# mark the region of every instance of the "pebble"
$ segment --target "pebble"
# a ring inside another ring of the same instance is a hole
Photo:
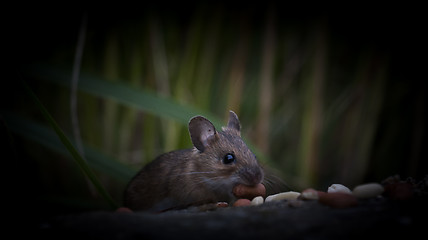
[[[333,193],[318,192],[319,200],[318,200],[321,204],[332,207],[333,208],[346,208],[350,207],[355,206],[359,203],[356,197],[350,194],[344,193],[339,192]]]
[[[356,186],[353,190],[352,193],[355,197],[362,199],[371,198],[375,197],[383,193],[384,192],[384,188],[381,184],[377,183],[367,183],[369,184],[364,184]]]
[[[255,205],[254,206],[263,204],[264,202],[264,200],[262,196],[258,196],[256,197],[251,201],[251,205]]]
[[[327,192],[330,193],[340,192],[343,193],[352,194],[351,190],[347,187],[341,184],[333,184],[328,188]]]
[[[278,193],[278,194],[268,196],[265,201],[266,202],[274,201],[289,200],[294,200],[298,198],[301,194],[298,192],[289,191],[289,192]]]
[[[301,194],[300,198],[304,200],[317,200],[319,199],[318,192],[317,190],[310,188],[305,190],[301,193]]]
[[[251,201],[247,199],[239,199],[232,205],[235,207],[247,206],[251,205]]]
[[[266,195],[266,189],[264,185],[263,184],[259,184],[255,186],[248,186],[240,184],[238,185],[236,185],[233,189],[233,193],[237,198],[241,198],[252,199],[255,197],[260,196],[265,197]]]
[[[229,204],[226,202],[217,202],[216,205],[217,208],[223,208],[228,207]]]
[[[393,199],[400,200],[408,200],[412,198],[414,194],[414,187],[412,184],[405,182],[396,182],[398,183],[393,183],[385,185],[385,191],[384,195]]]

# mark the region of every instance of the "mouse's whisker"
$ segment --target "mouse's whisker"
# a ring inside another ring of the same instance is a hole
[[[218,180],[222,180],[224,178],[220,176],[216,176],[218,177],[211,177],[209,178],[205,177],[201,177],[196,181],[192,182],[192,186],[195,188],[201,185],[202,184],[207,184],[211,186],[217,187],[216,182],[217,184]]]
[[[291,186],[290,188],[289,185],[285,183],[285,181],[278,177],[274,175],[268,175],[264,177],[263,183],[266,187],[267,188],[276,193],[277,192],[279,192],[287,190],[291,190]]]
[[[216,172],[214,171],[207,171],[205,172],[194,172],[182,173],[171,175],[172,176],[180,176],[191,175],[206,174],[213,174]]]

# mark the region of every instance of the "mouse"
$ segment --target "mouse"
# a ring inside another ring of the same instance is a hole
[[[261,184],[264,179],[264,170],[256,157],[241,138],[241,125],[237,115],[230,110],[227,126],[218,131],[210,121],[202,116],[196,116],[191,118],[188,124],[188,128],[193,148],[177,150],[162,154],[142,168],[131,180],[126,188],[124,196],[124,206],[134,211],[151,211],[160,212],[172,209],[177,209],[206,204],[224,202],[232,205],[238,198],[232,193],[235,186],[240,185],[252,187]]]

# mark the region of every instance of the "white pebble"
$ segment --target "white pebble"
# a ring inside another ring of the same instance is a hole
[[[312,189],[308,189],[304,190],[301,194],[301,197],[299,198],[302,198],[304,200],[317,200],[319,199],[318,192],[316,190]]]
[[[251,205],[260,205],[264,203],[264,200],[262,196],[257,196],[259,197],[255,197],[251,202]]]
[[[375,197],[383,193],[384,189],[384,188],[381,184],[375,183],[369,183],[367,184],[359,185],[354,188],[352,193],[355,197],[363,199],[366,198],[370,198]]]
[[[351,190],[347,187],[341,184],[333,184],[328,188],[327,192],[330,193],[338,193],[336,192],[345,193],[352,194]]]
[[[288,191],[290,192],[284,192],[273,195],[268,196],[265,201],[266,202],[274,201],[287,200],[293,200],[297,199],[300,195],[300,193],[298,192]]]

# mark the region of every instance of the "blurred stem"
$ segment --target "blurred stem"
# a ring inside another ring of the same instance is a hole
[[[201,43],[202,17],[201,13],[196,13],[194,20],[191,25],[186,38],[186,45],[183,53],[183,58],[180,63],[176,82],[173,94],[174,98],[179,100],[181,104],[187,103],[189,101],[197,101],[191,93],[190,88],[192,85],[192,80],[194,79],[195,73],[197,66],[198,54],[200,49]],[[180,140],[180,131],[182,128],[176,122],[170,121],[167,126],[166,130],[165,139],[165,150],[173,150],[177,148]]]
[[[122,111],[119,117],[120,121],[118,128],[119,142],[119,159],[123,162],[129,162],[130,158],[135,158],[133,155],[134,153],[131,142],[133,139],[133,133],[135,132],[137,121],[137,110],[135,109],[126,108],[122,107]],[[141,69],[142,63],[142,59],[140,53],[139,48],[132,44],[128,50],[132,55],[131,57],[133,64],[130,65],[129,73],[129,79],[132,86],[139,86],[139,80],[142,79],[142,73]]]
[[[104,112],[103,116],[104,128],[103,132],[104,134],[104,149],[110,154],[117,154],[117,150],[115,142],[116,139],[117,119],[119,108],[116,102],[109,99],[104,99]],[[119,78],[119,55],[118,42],[116,34],[112,33],[107,39],[104,61],[104,75],[108,80],[115,81]]]
[[[204,43],[201,50],[201,54],[198,67],[196,68],[194,94],[196,100],[194,104],[198,106],[199,108],[204,109],[208,108],[212,99],[213,91],[212,87],[216,68],[215,69],[216,63],[216,55],[219,49],[218,45],[221,16],[216,15],[212,20],[208,26],[205,31],[207,32],[203,41]]]
[[[73,67],[71,82],[70,105],[72,127],[73,133],[75,140],[77,149],[84,158],[84,151],[80,131],[79,123],[78,119],[77,102],[77,94],[79,75],[80,75],[81,63],[84,47],[86,32],[87,18],[87,14],[85,14],[82,19],[82,21],[79,33],[74,62]]]
[[[318,176],[320,152],[320,138],[322,127],[323,96],[323,85],[325,74],[327,47],[327,43],[325,33],[325,25],[318,26],[314,39],[316,42],[314,45],[314,55],[312,59],[311,73],[306,79],[304,87],[304,109],[302,123],[302,135],[300,153],[301,158],[300,175],[307,184],[312,185],[317,184],[318,180]]]
[[[169,74],[168,63],[165,48],[165,40],[161,31],[160,23],[157,17],[152,16],[150,20],[149,30],[151,51],[151,56],[153,64],[154,76],[157,92],[161,95],[165,97],[170,97],[171,95]],[[176,147],[177,141],[178,128],[174,122],[174,121],[167,119],[161,119],[160,122],[162,127],[163,135],[166,136],[165,141],[164,148],[167,150],[172,150]],[[151,122],[153,125],[154,121],[148,121],[147,123]],[[150,131],[146,133],[153,132]]]
[[[243,88],[244,84],[245,66],[247,62],[248,50],[248,42],[249,30],[247,24],[242,21],[239,35],[240,39],[237,43],[236,49],[234,53],[233,60],[232,64],[230,68],[229,82],[228,103],[227,105],[229,110],[233,110],[239,117],[239,114],[242,97]]]
[[[344,163],[342,171],[344,182],[348,184],[355,184],[363,181],[369,162],[371,155],[380,112],[382,108],[383,102],[386,64],[379,65],[376,61],[370,60],[374,57],[367,53],[362,55],[356,76],[356,81],[357,85],[356,90],[357,101],[352,108],[347,121],[346,135],[344,135]]]
[[[82,22],[80,28],[76,49],[75,57],[73,65],[73,69],[72,73],[70,93],[70,115],[71,117],[72,129],[77,150],[78,150],[84,160],[86,160],[79,124],[77,104],[77,91],[83,53],[85,43],[87,23],[87,14],[85,13],[82,18]],[[95,190],[92,184],[87,180],[90,191],[92,195],[95,195]]]
[[[266,153],[269,153],[270,148],[269,147],[270,143],[269,139],[270,131],[270,117],[272,106],[272,100],[274,97],[273,85],[272,80],[274,66],[275,50],[276,46],[275,45],[274,20],[273,14],[268,14],[268,18],[267,23],[263,49],[262,66],[260,78],[259,95],[259,102],[258,123],[256,131],[257,133],[256,143],[261,150]]]
[[[165,43],[159,22],[157,18],[152,17],[150,21],[150,36],[151,54],[153,63],[154,73],[157,91],[162,95],[166,97],[170,97],[169,75],[167,58],[165,48]]]

